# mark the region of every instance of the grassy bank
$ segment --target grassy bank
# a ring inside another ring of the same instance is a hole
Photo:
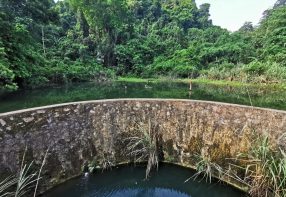
[[[159,82],[163,82],[170,81],[175,82],[188,83],[193,82],[191,83],[208,84],[220,86],[231,86],[236,87],[249,86],[253,87],[257,86],[261,87],[262,86],[266,86],[272,88],[282,89],[286,89],[286,83],[273,84],[261,83],[247,83],[235,81],[219,80],[213,80],[200,78],[194,79],[190,79],[184,78],[186,79],[178,78],[170,78],[166,77],[154,78],[145,78],[127,77],[120,77],[116,80],[118,81],[125,82],[142,83]]]

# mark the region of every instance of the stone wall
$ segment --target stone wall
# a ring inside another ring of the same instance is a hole
[[[107,100],[72,103],[45,107],[0,114],[0,178],[18,171],[26,148],[26,162],[34,160],[36,166],[40,166],[46,151],[48,150],[47,162],[43,169],[42,189],[44,190],[82,173],[82,169],[85,164],[94,162],[100,165],[107,161],[113,164],[128,162],[129,158],[124,151],[126,144],[124,139],[131,133],[135,133],[138,124],[147,125],[157,125],[156,130],[161,133],[160,145],[163,151],[163,157],[167,161],[187,166],[194,165],[193,154],[202,155],[220,163],[220,165],[226,165],[226,158],[235,158],[237,154],[248,150],[257,135],[268,134],[273,145],[278,145],[286,151],[286,112],[282,111],[211,102],[184,100],[130,99],[123,100]]]

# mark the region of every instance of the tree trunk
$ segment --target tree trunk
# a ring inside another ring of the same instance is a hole
[[[46,50],[45,43],[45,39],[44,28],[42,25],[42,41],[43,53],[45,57],[46,55]]]

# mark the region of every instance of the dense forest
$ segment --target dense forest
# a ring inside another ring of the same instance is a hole
[[[254,27],[250,22],[246,22],[237,32],[231,32],[218,26],[213,25],[209,15],[210,4],[205,4],[198,6],[194,0],[67,0],[55,2],[51,0],[0,0],[0,88],[13,89],[20,87],[35,87],[79,81],[102,80],[120,76],[154,77],[163,76],[171,76],[183,78],[192,78],[201,77],[218,80],[233,80],[245,82],[268,83],[274,83],[286,81],[286,0],[278,0],[272,8],[265,11],[259,25]]]

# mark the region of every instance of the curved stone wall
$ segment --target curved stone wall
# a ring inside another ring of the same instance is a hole
[[[136,129],[136,125],[152,123],[161,134],[160,144],[164,159],[167,161],[187,166],[195,165],[191,155],[198,154],[208,157],[222,165],[226,165],[226,158],[235,158],[237,154],[248,150],[257,135],[268,134],[273,145],[278,145],[286,151],[286,112],[282,111],[211,102],[184,100],[138,99],[106,100],[71,103],[0,114],[0,177],[18,171],[26,148],[26,161],[34,161],[39,167],[47,149],[48,153],[47,162],[42,171],[42,185],[44,190],[68,179],[81,174],[83,166],[88,163],[94,162],[99,164],[107,161],[113,164],[127,162],[131,159],[123,151],[126,146],[124,137]]]

